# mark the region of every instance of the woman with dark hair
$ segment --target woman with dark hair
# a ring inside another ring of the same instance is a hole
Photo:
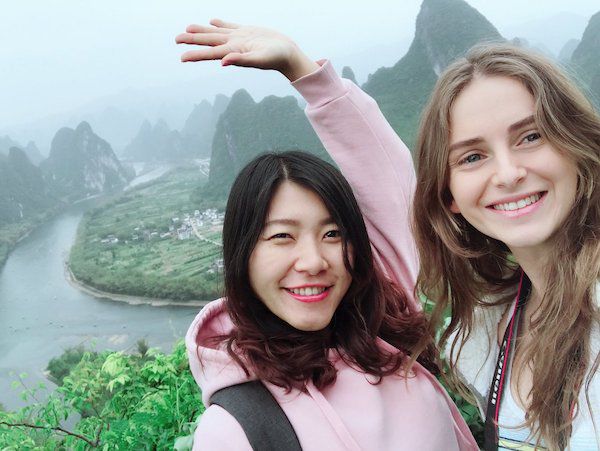
[[[186,337],[191,369],[202,390],[206,409],[195,434],[195,449],[251,450],[245,430],[228,411],[210,401],[213,394],[224,388],[252,380],[260,380],[274,397],[287,417],[303,450],[476,449],[476,445],[456,408],[437,381],[426,368],[436,371],[433,338],[425,339],[428,324],[407,294],[410,290],[384,276],[374,262],[366,226],[349,184],[335,167],[305,152],[266,153],[251,161],[240,173],[234,183],[228,199],[223,230],[225,297],[206,306],[193,323]],[[416,350],[416,343],[427,341],[425,351]],[[415,265],[412,249],[403,256]]]

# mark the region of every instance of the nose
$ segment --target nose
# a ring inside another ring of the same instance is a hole
[[[305,272],[311,275],[317,275],[322,271],[327,269],[329,265],[321,247],[321,244],[315,240],[311,239],[299,242],[295,250],[296,254],[294,269],[299,272]]]
[[[499,187],[513,187],[517,185],[526,177],[527,173],[525,166],[521,163],[521,158],[507,149],[505,152],[497,153],[495,158],[496,162],[495,170],[493,175],[492,182]]]

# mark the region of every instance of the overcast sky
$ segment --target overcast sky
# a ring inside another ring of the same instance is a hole
[[[209,18],[216,17],[240,23],[259,24],[278,29],[291,36],[314,58],[370,53],[376,63],[376,49],[397,46],[404,52],[414,33],[414,22],[420,6],[421,0],[373,0],[369,1],[309,0],[294,2],[259,0],[209,1],[121,0],[86,1],[66,0],[0,0],[0,129],[78,107],[95,99],[121,92],[127,88],[141,88],[187,83],[202,74],[214,73],[217,77],[220,69],[214,64],[180,64],[179,57],[184,48],[174,45],[174,36],[183,30],[188,23],[206,23]],[[587,19],[600,9],[599,0],[533,0],[526,2],[514,0],[495,1],[469,0],[470,4],[486,16],[502,33],[540,18],[567,12]]]

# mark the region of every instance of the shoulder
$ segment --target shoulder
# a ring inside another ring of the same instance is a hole
[[[193,450],[228,451],[251,451],[252,449],[241,426],[229,412],[217,405],[211,405],[202,415],[199,423],[194,435],[194,441]]]

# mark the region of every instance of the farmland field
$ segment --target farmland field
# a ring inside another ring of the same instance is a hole
[[[154,298],[180,300],[208,300],[219,296],[221,284],[221,232],[222,214],[214,210],[199,212],[190,200],[190,193],[200,184],[206,182],[206,178],[195,169],[176,169],[160,178],[131,190],[86,214],[79,227],[77,239],[71,251],[69,266],[76,278],[82,283],[106,292]]]

